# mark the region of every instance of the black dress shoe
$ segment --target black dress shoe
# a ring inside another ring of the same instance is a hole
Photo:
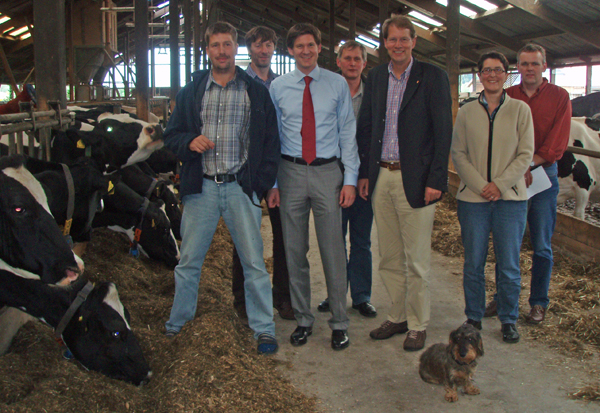
[[[509,343],[516,343],[520,340],[520,336],[516,328],[515,324],[507,323],[506,324],[502,324],[502,327],[503,341]]]
[[[476,321],[472,319],[468,319],[462,324],[469,324],[479,330],[482,330],[482,322],[480,321]]]
[[[304,327],[298,326],[295,330],[290,337],[290,341],[293,346],[300,346],[306,344],[309,336],[312,334],[312,327]]]
[[[330,310],[330,308],[328,298],[327,298],[324,300],[318,305],[317,310],[320,312],[329,312]]]
[[[344,349],[349,346],[350,342],[346,330],[333,330],[332,335],[331,343],[331,347],[335,350],[340,350]]]
[[[377,316],[377,312],[375,307],[369,302],[367,301],[368,302],[364,302],[357,305],[352,305],[352,309],[357,309],[362,316],[370,318],[373,318]]]

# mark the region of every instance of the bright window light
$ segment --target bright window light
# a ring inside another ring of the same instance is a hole
[[[10,20],[11,20],[11,18],[7,16],[4,16],[0,17],[0,24],[4,23]]]
[[[9,35],[16,36],[22,34],[28,30],[28,27],[26,26],[24,26],[14,31],[9,33]]]
[[[373,48],[377,48],[379,45],[379,43],[372,40],[364,36],[360,35],[357,38],[356,36],[356,41],[366,46]]]
[[[492,10],[497,8],[497,6],[485,0],[465,0],[468,2],[481,8],[486,10],[487,11]]]
[[[156,6],[159,9],[163,8],[169,5],[169,1],[165,1],[167,2],[164,2]]]
[[[24,40],[30,37],[31,37],[31,33],[27,33],[25,34],[21,36],[20,35],[20,40]]]
[[[415,21],[413,21],[412,24],[426,30],[430,30],[430,28],[426,26]]]
[[[372,31],[377,34],[379,34],[380,33],[381,25],[379,22],[375,27],[373,27]]]
[[[415,18],[424,22],[432,25],[438,27],[443,25],[442,23],[416,11],[410,11],[412,12],[408,13],[409,15]]]
[[[487,11],[496,8],[496,6],[484,0],[465,0],[470,3],[479,7]],[[461,5],[460,8],[460,14],[464,15],[468,17],[473,17],[478,13],[466,7]],[[436,3],[440,4],[447,7],[447,0],[436,0]]]

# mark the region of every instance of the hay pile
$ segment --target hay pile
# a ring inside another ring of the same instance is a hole
[[[532,326],[525,323],[524,316],[531,310],[528,302],[532,261],[532,250],[530,242],[526,234],[521,250],[522,293],[520,299],[520,330],[526,334],[529,339],[539,340],[556,349],[565,355],[597,364],[600,347],[600,265],[594,262],[584,264],[561,254],[555,250],[554,255],[555,260],[549,295],[550,303],[544,324]],[[460,227],[456,213],[456,200],[449,194],[437,207],[432,242],[433,248],[444,255],[454,257],[460,257],[464,255],[460,234]],[[570,395],[576,398],[600,401],[600,384],[597,380],[594,368],[590,366],[590,373],[594,376],[592,384],[586,384]],[[495,259],[492,245],[490,240],[488,259],[485,270],[487,299],[490,300],[495,291],[494,271]]]
[[[63,360],[62,351],[52,338],[50,329],[39,323],[29,323],[19,332],[8,354],[0,358],[0,412],[11,412],[166,412],[316,412],[315,401],[301,394],[275,370],[277,360],[256,355],[256,343],[251,337],[251,331],[240,323],[232,308],[230,267],[232,244],[227,229],[220,224],[205,262],[197,316],[173,341],[163,337],[164,323],[168,317],[174,293],[173,272],[158,263],[143,259],[138,260],[128,255],[128,242],[119,235],[107,230],[96,230],[85,257],[87,276],[93,281],[108,280],[117,283],[121,299],[131,314],[131,325],[139,340],[153,372],[151,383],[139,388],[123,382],[110,379],[98,373],[85,371],[77,362]]]

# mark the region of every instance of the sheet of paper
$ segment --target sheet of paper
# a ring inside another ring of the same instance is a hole
[[[532,175],[533,181],[531,185],[527,189],[528,199],[536,194],[541,192],[551,187],[551,183],[543,167],[540,166],[532,171]]]

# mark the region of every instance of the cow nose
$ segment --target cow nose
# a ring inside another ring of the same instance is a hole
[[[150,381],[152,376],[152,371],[149,371],[146,377],[140,382],[139,387],[149,384]]]

